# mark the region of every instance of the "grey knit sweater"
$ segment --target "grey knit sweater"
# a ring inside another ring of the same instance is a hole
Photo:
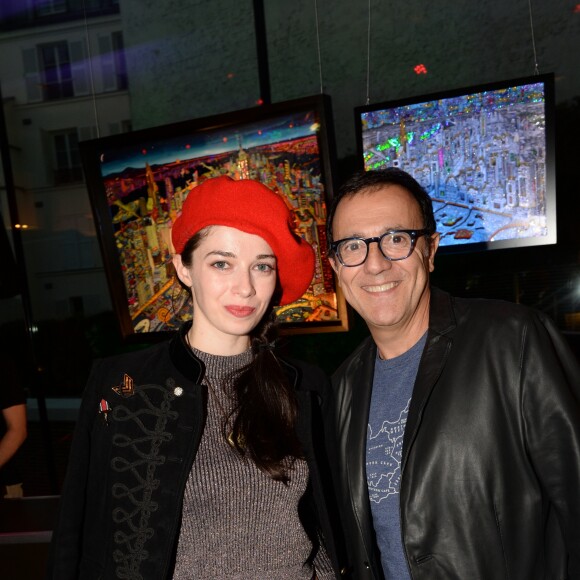
[[[310,579],[313,575],[312,569],[304,563],[311,551],[311,543],[298,517],[298,503],[306,488],[308,480],[308,467],[304,460],[295,461],[291,470],[289,485],[274,481],[256,467],[254,463],[239,456],[225,440],[222,428],[224,420],[234,404],[231,394],[231,381],[226,380],[236,371],[251,361],[251,350],[236,356],[214,356],[194,349],[194,354],[206,364],[205,385],[209,384],[207,419],[196,457],[185,489],[182,521],[173,579],[247,580],[265,577],[269,580]],[[318,579],[334,578],[327,553],[321,548],[315,562]]]

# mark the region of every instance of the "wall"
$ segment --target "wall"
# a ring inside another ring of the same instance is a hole
[[[256,45],[254,36],[252,2],[245,0],[212,1],[192,0],[185,2],[178,0],[123,0],[121,6],[129,80],[132,100],[133,127],[137,129],[256,106],[259,95],[256,67]]]
[[[276,102],[319,93],[321,71],[323,91],[332,96],[339,158],[355,153],[353,107],[367,103],[367,81],[371,103],[534,74],[535,65],[528,3],[493,0],[486,2],[445,1],[437,3],[418,0],[397,3],[338,0],[268,0],[264,2],[272,101]],[[128,53],[134,127],[139,128],[250,107],[260,99],[251,0],[221,0],[210,2],[190,2],[186,11],[179,0],[161,2],[124,0],[122,10]],[[556,72],[558,102],[568,101],[580,94],[580,12],[573,2],[531,1],[534,38],[539,72]],[[415,74],[414,66],[424,64],[428,74]],[[371,13],[369,38],[369,4]]]

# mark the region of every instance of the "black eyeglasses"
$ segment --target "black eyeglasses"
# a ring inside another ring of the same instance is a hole
[[[362,238],[354,237],[342,239],[331,243],[330,247],[332,252],[334,252],[343,266],[350,267],[354,267],[363,264],[367,258],[370,244],[376,242],[384,258],[390,261],[397,261],[406,259],[410,256],[414,248],[419,237],[432,234],[429,229],[422,229],[420,230],[390,230],[378,237]]]

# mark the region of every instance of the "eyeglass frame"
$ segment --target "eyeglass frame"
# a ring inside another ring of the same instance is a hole
[[[365,263],[368,257],[371,243],[376,242],[381,253],[384,258],[390,261],[399,261],[407,259],[412,253],[416,245],[417,240],[423,236],[429,236],[435,233],[428,229],[420,229],[416,230],[402,229],[389,230],[381,235],[367,238],[355,237],[350,237],[331,242],[330,247],[332,254],[336,256],[343,267],[357,267]],[[403,233],[408,234],[411,238],[411,242],[408,255],[400,258],[391,258],[385,255],[381,246],[381,242],[384,237],[388,235],[396,234]],[[356,240],[364,242],[366,247],[366,251],[364,259],[359,264],[345,264],[338,252],[338,245],[349,240]]]

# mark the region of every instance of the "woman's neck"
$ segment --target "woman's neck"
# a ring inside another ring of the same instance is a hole
[[[196,329],[192,326],[185,336],[187,344],[191,347],[203,352],[214,355],[225,356],[232,356],[240,354],[246,351],[250,346],[250,339],[248,335],[242,336],[229,335],[218,337],[204,335],[194,330]]]

